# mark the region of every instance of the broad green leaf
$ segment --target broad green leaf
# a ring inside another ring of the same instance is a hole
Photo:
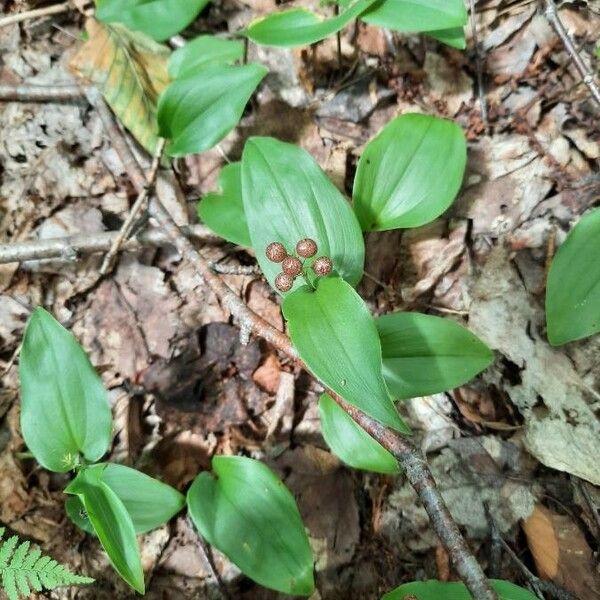
[[[379,317],[375,321],[381,341],[383,360],[383,375],[394,398],[405,399],[427,395],[452,389],[467,382],[493,362],[493,354],[488,347],[467,329],[448,319],[417,313],[399,312]]]
[[[368,143],[359,161],[353,189],[354,209],[364,231],[416,227],[427,223],[438,217],[451,205],[461,186],[466,162],[466,141],[462,130],[454,122],[423,114],[407,114],[396,118],[383,128],[379,134]]]
[[[339,31],[366,10],[376,0],[358,0],[350,5],[344,12],[332,18],[324,20],[312,12],[300,8],[287,10],[262,17],[250,23],[244,34],[255,43],[272,46],[291,47],[308,45],[319,41]]]
[[[259,461],[239,456],[215,456],[212,462],[214,474],[202,473],[195,479],[188,493],[188,503],[191,519],[201,535],[239,567],[243,573],[261,585],[288,594],[309,596],[314,590],[313,567],[313,557],[300,515],[293,496],[277,476]]]
[[[382,423],[399,431],[406,432],[410,431],[397,413],[382,375],[382,356],[380,342],[374,320],[362,299],[348,283],[338,277],[329,277],[316,280],[317,290],[305,286],[286,296],[283,305],[283,312],[288,324],[289,334],[302,359],[313,374],[323,383],[347,401]]]
[[[74,524],[87,533],[96,536],[96,533],[87,515],[84,505],[78,496],[70,496],[65,503],[65,509],[68,516]]]
[[[435,30],[446,29],[464,26],[467,22],[468,16],[465,5],[464,0],[379,0],[364,12],[360,17],[365,22],[403,32],[430,32]],[[341,0],[340,5],[347,6],[351,0]]]
[[[227,64],[242,58],[244,53],[244,45],[242,41],[229,40],[209,35],[201,35],[173,52],[168,63],[169,74],[172,79],[176,79],[194,75],[197,70],[208,65]]]
[[[281,269],[281,265],[270,262],[265,255],[265,248],[273,241],[282,242],[289,252],[293,251],[298,241],[307,237],[315,240],[319,249],[317,256],[327,255],[331,258],[336,272],[354,286],[362,277],[364,262],[364,243],[359,224],[348,202],[307,152],[294,145],[266,137],[249,138],[246,143],[242,159],[242,192],[245,212],[252,241],[260,267],[271,285]],[[294,289],[301,285],[299,278]]]
[[[425,32],[430,36],[452,47],[463,50],[466,48],[466,41],[464,27],[456,27],[452,28]]]
[[[89,520],[110,560],[115,569],[124,580],[140,594],[144,594],[144,576],[141,563],[141,558],[132,521],[124,505],[118,497],[102,479],[103,466],[97,466],[83,469],[65,490],[65,493],[78,496],[83,505]]]
[[[35,308],[26,328],[21,352],[19,368],[21,387],[21,428],[25,442],[40,464],[51,471],[66,472],[78,464],[81,454],[88,461],[97,461],[106,453],[111,440],[112,418],[105,390],[101,381],[76,339],[43,308]]]
[[[354,421],[329,395],[323,394],[320,399],[319,405],[322,434],[326,442],[335,455],[339,457],[343,462],[354,468],[386,474],[395,474],[399,472],[399,467],[398,463],[391,453],[384,448],[360,427]]]
[[[548,276],[546,294],[546,310],[547,332],[550,343],[556,346],[592,335],[600,331],[600,209],[596,209],[585,215],[575,226],[559,249],[552,263]]]
[[[172,141],[167,148],[167,153],[171,156],[181,156],[202,152],[211,148],[223,139],[237,124],[249,99],[268,71],[264,66],[256,64],[237,66],[212,64],[196,70],[194,75],[173,81],[160,98],[158,108],[158,121],[161,136]]]
[[[117,24],[105,25],[93,19],[89,19],[86,24],[89,38],[72,59],[70,66],[78,75],[94,84],[102,93],[107,102],[123,124],[149,153],[154,154],[158,139],[158,129],[156,111],[156,106],[159,95],[168,85],[167,61],[171,50],[141,33],[131,31]]]
[[[236,162],[227,165],[222,169],[219,178],[219,186],[222,193],[208,193],[198,204],[198,215],[203,222],[225,240],[244,246],[252,246],[243,204],[241,185],[241,162]]]
[[[432,581],[407,583],[384,595],[381,600],[412,600],[415,598],[419,600],[472,600],[472,596],[467,590],[463,583],[449,583],[436,581]],[[537,596],[527,590],[509,582],[500,580],[490,580],[491,586],[497,593],[500,600],[537,600]]]
[[[87,470],[101,470],[100,480],[109,486],[125,507],[131,519],[136,533],[141,534],[156,528],[168,521],[185,506],[185,497],[172,487],[137,470],[119,464],[110,463],[94,465]],[[77,497],[72,497],[67,500],[66,506],[67,512],[72,520],[85,531],[94,532],[88,520],[80,511],[83,507]]]
[[[163,41],[175,35],[187,27],[197,16],[204,7],[208,4],[209,0],[96,0],[97,6],[96,15],[99,20],[108,23],[121,23],[130,29],[143,32],[158,41]]]
[[[145,533],[167,522],[185,506],[185,497],[172,487],[137,470],[123,465],[109,463],[93,467],[102,470],[101,479],[118,497],[125,507],[131,518],[136,533]]]

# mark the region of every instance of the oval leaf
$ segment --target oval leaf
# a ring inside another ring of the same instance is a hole
[[[381,600],[406,600],[417,597],[420,600],[439,600],[443,598],[445,600],[472,600],[472,596],[468,591],[463,583],[449,583],[437,581],[428,581],[424,582],[413,582],[402,585],[390,592],[384,595]],[[500,600],[537,600],[537,596],[527,590],[509,582],[500,580],[490,580],[491,586],[497,593]]]
[[[416,227],[427,223],[438,217],[451,205],[461,186],[466,162],[466,142],[462,130],[453,122],[435,117],[419,114],[407,114],[394,119],[372,140],[368,143],[359,161],[353,191],[354,209],[364,231]]]
[[[249,577],[261,585],[287,594],[310,595],[314,590],[313,567],[313,557],[300,515],[293,496],[273,472],[260,462],[249,458],[233,456],[216,456],[212,463],[215,476],[203,472],[194,481],[188,493],[189,513],[197,529],[206,540],[226,555]]]
[[[404,32],[429,32],[435,30],[462,27],[467,23],[468,15],[465,5],[464,0],[381,0],[361,14],[361,20],[371,24]],[[350,4],[351,0],[341,0],[340,5],[345,6]]]
[[[104,25],[93,19],[89,19],[86,24],[88,39],[73,58],[69,66],[80,76],[97,86],[112,109],[122,123],[148,152],[154,154],[158,139],[158,129],[156,113],[156,105],[159,95],[168,86],[167,60],[171,52],[167,47],[157,43],[143,34],[131,31],[119,25]]]
[[[286,297],[283,304],[283,313],[288,322],[289,334],[302,359],[313,374],[323,383],[350,403],[382,423],[399,431],[410,432],[396,411],[382,374],[382,358],[380,341],[374,321],[362,299],[348,283],[336,276],[317,280],[317,289],[313,290],[306,285]]]
[[[284,47],[291,47],[308,45],[319,41],[339,31],[366,10],[376,0],[358,0],[342,13],[330,19],[324,20],[313,13],[304,9],[293,9],[271,14],[253,21],[248,27],[244,33],[247,37],[256,43],[264,45]]]
[[[80,454],[91,462],[99,460],[106,452],[111,440],[112,418],[104,386],[76,339],[43,308],[35,308],[26,328],[21,352],[19,368],[21,387],[21,428],[25,442],[40,464],[51,471],[66,472],[79,463]]]
[[[68,516],[74,524],[87,533],[96,537],[96,533],[88,517],[84,506],[78,496],[70,496],[65,503],[65,509]]]
[[[208,193],[198,204],[198,215],[203,222],[225,240],[244,246],[252,246],[243,204],[241,185],[241,162],[236,162],[224,166],[219,176],[219,186],[222,193]]]
[[[112,564],[121,577],[136,591],[143,595],[145,586],[140,554],[132,521],[124,505],[113,491],[102,480],[103,465],[98,465],[83,469],[64,491],[68,494],[77,495],[84,507],[88,518]]]
[[[317,256],[326,255],[332,259],[336,272],[354,286],[362,276],[364,261],[364,243],[359,224],[349,204],[309,154],[296,146],[265,137],[254,137],[246,142],[242,160],[242,191],[245,212],[252,241],[260,267],[271,285],[282,266],[268,261],[265,255],[265,248],[273,241],[281,242],[291,253],[299,240],[308,237],[315,240],[319,249]],[[298,280],[295,287],[301,285]]]
[[[569,234],[559,249],[552,263],[548,276],[546,295],[546,310],[547,332],[550,343],[556,346],[592,335],[600,331],[600,246],[600,209],[596,209],[583,217]]]
[[[196,70],[194,75],[171,83],[159,99],[158,116],[160,135],[172,141],[166,152],[171,156],[181,156],[202,152],[212,147],[222,140],[237,124],[249,99],[260,82],[268,71],[264,66],[255,64],[237,66],[213,64]]]
[[[210,65],[230,63],[242,58],[244,53],[244,45],[242,41],[229,40],[209,35],[202,35],[187,43],[182,47],[173,52],[169,60],[168,67],[169,75],[173,79],[194,75],[197,69]]]
[[[428,35],[452,47],[463,50],[466,49],[466,41],[464,27],[456,27],[452,28],[430,31],[427,32]]]
[[[210,0],[96,0],[97,6],[96,15],[99,20],[108,23],[116,22],[124,24],[130,29],[143,32],[158,41],[163,41],[175,35],[187,27],[207,4]]]
[[[395,474],[399,472],[399,465],[394,457],[374,439],[355,423],[351,417],[327,394],[322,394],[319,404],[321,428],[325,441],[333,452],[337,456],[346,464],[357,469],[387,474]]]
[[[493,360],[493,354],[489,348],[467,329],[448,319],[417,313],[400,312],[380,317],[375,320],[381,341],[383,360],[383,375],[394,398],[405,399],[446,391],[464,384],[490,365]]]

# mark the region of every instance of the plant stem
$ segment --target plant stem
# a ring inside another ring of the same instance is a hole
[[[63,13],[68,11],[71,9],[71,5],[68,1],[63,3],[52,5],[45,7],[8,15],[4,17],[0,18],[0,28],[34,18],[48,16]]]
[[[497,600],[497,596],[490,586],[481,568],[451,516],[425,460],[409,441],[394,431],[385,427],[358,409],[350,405],[330,390],[326,390],[351,417],[361,427],[395,456],[404,470],[408,479],[420,498],[429,516],[433,527],[453,562],[459,575],[476,600]],[[163,228],[185,260],[191,264],[243,330],[252,332],[269,343],[305,368],[289,337],[275,328],[248,307],[212,270],[209,262],[183,234],[159,198],[150,201],[149,212]],[[145,187],[145,177],[111,112],[101,95],[97,93],[88,97],[98,111],[111,141],[123,164],[128,165],[128,173],[134,186],[140,191]]]

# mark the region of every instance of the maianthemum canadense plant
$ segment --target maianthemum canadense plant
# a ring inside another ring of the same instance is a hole
[[[310,371],[330,389],[380,422],[404,434],[410,434],[393,401],[458,387],[490,364],[493,354],[471,333],[456,323],[421,313],[395,313],[374,319],[354,287],[361,279],[364,260],[363,231],[418,226],[436,218],[451,204],[461,184],[466,154],[464,135],[454,123],[417,113],[396,118],[368,143],[359,161],[351,206],[306,151],[271,138],[251,138],[247,143],[240,163],[224,168],[222,195],[211,195],[200,203],[200,212],[207,201],[210,226],[232,239],[249,241],[268,280],[283,296],[283,310],[291,340]],[[20,359],[22,435],[29,449],[42,466],[56,472],[73,472],[73,480],[65,487],[67,513],[78,526],[98,538],[116,571],[136,591],[144,593],[144,578],[136,536],[159,526],[186,507],[199,534],[233,561],[244,573],[259,584],[287,594],[309,596],[314,590],[314,558],[294,497],[273,472],[257,460],[239,456],[214,456],[211,471],[199,474],[184,497],[177,490],[130,467],[102,461],[111,444],[111,414],[103,384],[73,336],[41,307],[33,312],[26,329]],[[388,451],[366,433],[326,394],[319,400],[323,434],[332,451],[351,467],[383,473],[398,473],[398,463]],[[421,598],[469,598],[464,585],[429,582],[403,586],[385,596],[388,600],[410,596]],[[492,583],[501,599],[531,600],[531,594],[506,582]]]

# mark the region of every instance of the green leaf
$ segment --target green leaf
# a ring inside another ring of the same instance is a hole
[[[268,71],[264,66],[256,64],[237,66],[212,64],[196,70],[194,75],[172,82],[160,97],[158,107],[158,118],[160,135],[172,141],[166,152],[171,156],[182,156],[205,151],[220,142],[237,124],[251,95]]]
[[[102,481],[103,465],[98,465],[81,470],[75,479],[65,488],[65,493],[77,495],[82,502],[90,522],[96,533],[114,568],[125,581],[140,594],[144,594],[145,585],[140,553],[137,543],[135,530],[130,516],[123,503],[107,484]]]
[[[381,341],[383,360],[383,375],[394,398],[405,399],[427,395],[452,389],[466,383],[492,363],[494,355],[489,348],[467,329],[448,319],[417,313],[399,312],[380,317],[375,320]]]
[[[558,250],[552,264],[548,275],[545,306],[548,338],[551,344],[556,346],[590,336],[600,331],[600,209],[595,209],[582,217],[569,234]]]
[[[301,8],[282,11],[258,19],[250,23],[244,34],[255,43],[264,45],[286,47],[305,46],[319,41],[339,31],[366,10],[376,0],[358,0],[342,13],[332,18],[325,20],[311,12]]]
[[[169,74],[172,79],[176,79],[194,75],[196,70],[208,65],[227,64],[242,58],[244,53],[244,44],[240,41],[229,40],[209,35],[203,35],[197,37],[172,53],[168,65]]]
[[[326,442],[333,452],[337,456],[346,464],[357,469],[387,474],[395,474],[399,472],[399,467],[398,463],[391,453],[384,448],[360,427],[354,421],[329,395],[323,394],[320,399],[319,405],[322,434]]]
[[[416,227],[427,223],[438,217],[451,205],[461,186],[466,162],[466,141],[462,130],[454,122],[423,114],[407,114],[396,118],[386,125],[377,136],[368,143],[359,161],[353,189],[354,209],[364,231]]]
[[[209,0],[96,0],[97,7],[96,16],[99,20],[108,23],[118,22],[123,24],[130,29],[143,32],[158,41],[163,41],[177,34],[191,24],[203,8],[208,4]]]
[[[78,496],[69,496],[65,503],[65,508],[67,515],[74,524],[87,533],[96,536],[96,533],[88,517],[84,506]]]
[[[323,383],[347,401],[382,423],[399,431],[406,432],[410,431],[397,413],[382,375],[382,358],[380,342],[374,320],[362,299],[348,283],[338,277],[329,277],[316,280],[318,289],[313,290],[306,285],[286,297],[283,304],[283,313],[288,322],[289,334],[302,359],[313,374]]]
[[[243,204],[241,185],[241,162],[234,162],[223,167],[219,176],[219,186],[222,193],[208,193],[198,204],[198,215],[204,223],[224,239],[233,243],[248,247],[252,246]]]
[[[131,518],[136,533],[144,533],[156,528],[168,521],[185,506],[185,497],[172,487],[137,470],[123,465],[109,463],[102,465],[97,465],[93,467],[102,470],[101,480],[114,492],[125,507]]]
[[[90,462],[98,461],[106,452],[111,440],[112,418],[103,384],[76,339],[42,308],[36,308],[29,320],[25,333],[21,352],[19,369],[21,386],[21,428],[26,444],[40,464],[49,470],[59,472],[70,471],[78,462],[81,454]]]
[[[158,43],[142,33],[131,31],[119,25],[105,25],[92,18],[85,23],[89,36],[88,41],[82,45],[71,61],[70,66],[79,76],[95,85],[99,89],[109,105],[122,123],[148,152],[153,154],[157,145],[158,126],[156,118],[156,106],[159,95],[168,85],[167,60],[170,54],[169,48]]]
[[[282,242],[289,252],[293,251],[298,241],[307,237],[315,240],[319,249],[317,256],[327,255],[331,258],[336,272],[354,286],[362,277],[364,262],[364,243],[359,224],[348,202],[320,168],[311,155],[296,146],[266,137],[253,137],[246,142],[242,160],[242,189],[244,206],[252,241],[260,267],[271,285],[281,269],[281,265],[270,262],[265,255],[265,248],[273,241]],[[296,290],[301,285],[297,279]]]
[[[463,0],[380,0],[361,15],[361,20],[371,24],[392,29],[403,32],[430,32],[434,30],[446,29],[464,26],[467,22],[468,14]],[[351,0],[341,0],[340,5],[347,6]]]
[[[430,31],[426,32],[426,34],[452,47],[462,50],[466,49],[466,40],[463,26],[453,28]]]
[[[188,493],[189,513],[194,524],[203,537],[222,552],[240,568],[243,573],[261,585],[288,594],[309,596],[314,590],[313,567],[313,557],[300,515],[293,496],[275,474],[259,461],[239,456],[215,456],[212,463],[215,475],[201,473],[194,481]]]
[[[463,583],[449,583],[436,581],[435,580],[423,582],[413,582],[402,585],[390,592],[384,595],[381,600],[407,600],[410,598],[418,598],[418,600],[439,600],[443,598],[445,600],[471,600],[472,596],[467,590]],[[527,590],[509,582],[500,580],[490,580],[492,588],[497,592],[500,600],[537,600],[537,596]]]

